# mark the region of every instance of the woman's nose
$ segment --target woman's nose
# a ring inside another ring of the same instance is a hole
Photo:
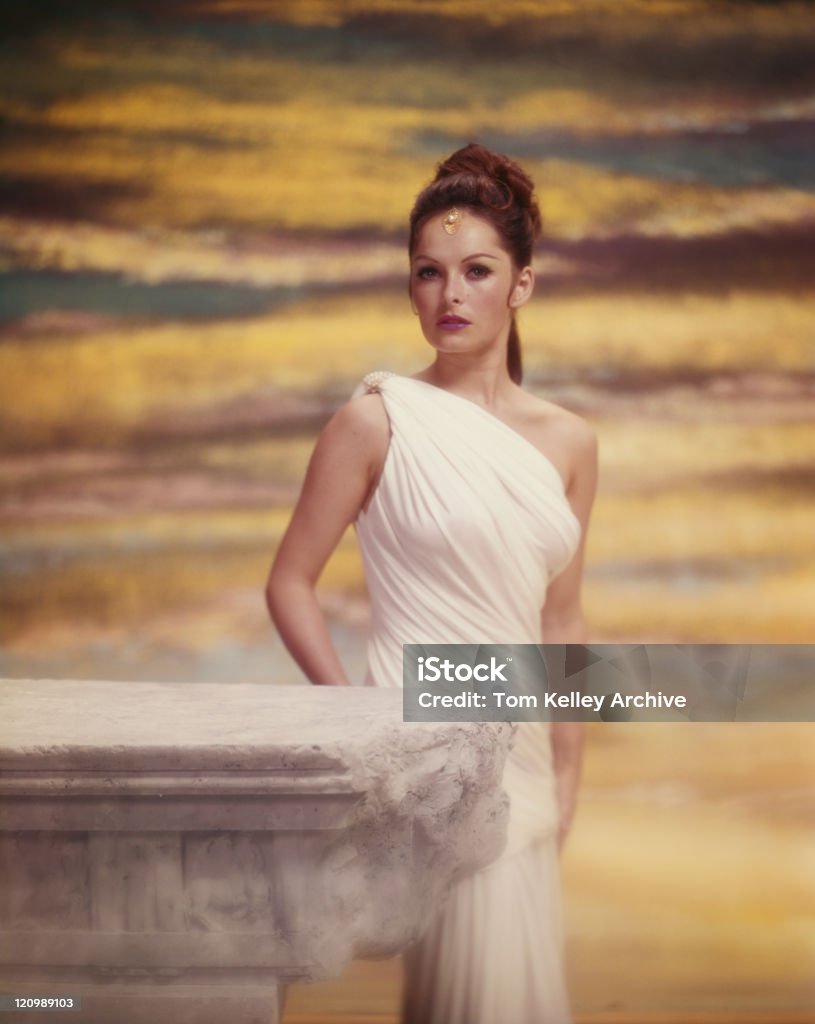
[[[449,276],[446,282],[444,290],[444,298],[447,304],[452,305],[456,305],[461,303],[461,283],[457,277]]]

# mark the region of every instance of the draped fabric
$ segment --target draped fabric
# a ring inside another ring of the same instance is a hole
[[[379,392],[388,416],[391,434],[385,464],[371,500],[355,521],[372,605],[366,684],[401,687],[403,643],[541,643],[541,613],[550,581],[568,565],[580,541],[580,527],[568,503],[559,471],[534,445],[481,406],[425,382],[380,372],[368,375],[356,393]],[[566,1024],[570,1018],[563,983],[556,845],[556,808],[548,723],[521,723],[505,769],[504,785],[511,799],[508,845],[498,862],[459,883],[418,946],[406,956],[404,1024]]]

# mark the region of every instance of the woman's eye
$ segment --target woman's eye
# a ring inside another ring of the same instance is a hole
[[[419,279],[427,280],[436,276],[437,272],[435,268],[428,266],[422,267],[417,270],[416,275]]]
[[[482,265],[474,265],[469,268],[470,275],[477,278],[482,278],[488,276],[490,272],[489,268]]]

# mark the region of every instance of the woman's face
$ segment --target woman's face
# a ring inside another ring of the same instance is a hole
[[[447,211],[431,216],[420,230],[411,262],[411,294],[425,338],[440,353],[482,353],[490,350],[503,351],[506,346],[513,312],[529,299],[534,281],[531,268],[516,269],[501,237],[491,223],[466,208],[460,208],[460,219],[454,232],[450,235],[443,227]]]

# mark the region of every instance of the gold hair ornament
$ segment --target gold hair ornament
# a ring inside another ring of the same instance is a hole
[[[453,206],[444,217],[442,221],[442,225],[445,232],[450,235],[454,234],[460,226],[462,217],[461,212]]]

